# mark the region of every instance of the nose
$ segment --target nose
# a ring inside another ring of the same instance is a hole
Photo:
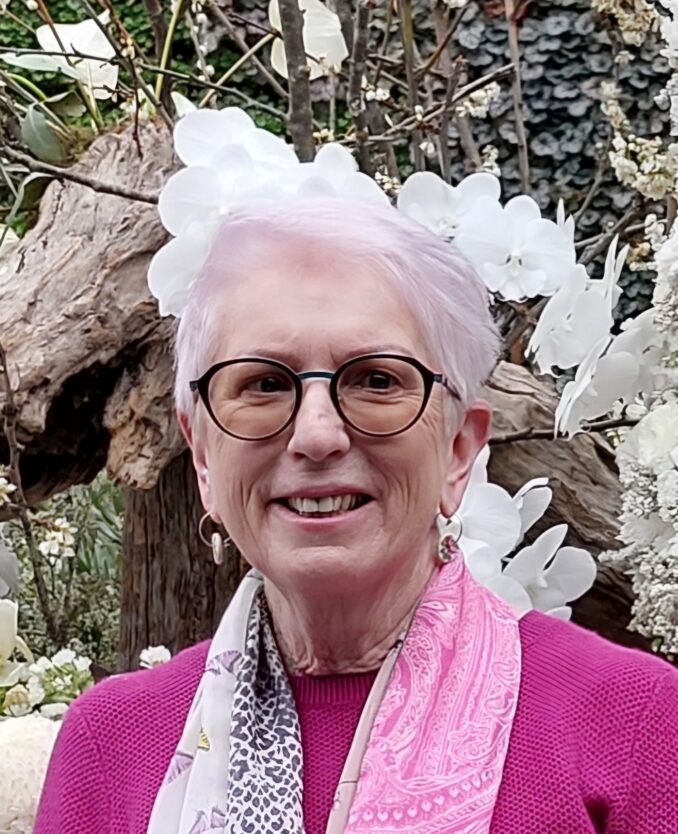
[[[329,387],[326,382],[319,380],[305,383],[300,406],[293,425],[293,432],[288,445],[288,452],[302,455],[314,461],[321,461],[336,453],[343,454],[350,448],[350,440],[344,422],[336,410],[330,396]]]

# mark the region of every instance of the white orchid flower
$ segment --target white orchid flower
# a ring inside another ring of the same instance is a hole
[[[499,180],[491,174],[481,172],[472,174],[466,177],[455,187],[449,185],[443,179],[433,172],[417,172],[408,177],[398,193],[397,208],[412,219],[444,238],[454,238],[465,216],[468,215],[478,201],[483,198],[499,205],[500,187]]]
[[[307,62],[310,69],[310,81],[329,74],[334,67],[339,67],[349,54],[341,29],[340,21],[337,15],[331,11],[319,0],[297,0],[304,17],[303,32],[304,47],[307,57]],[[271,63],[274,70],[284,78],[288,78],[286,55],[282,38],[276,38],[271,49]],[[272,0],[269,6],[269,20],[272,27],[278,31],[282,31],[282,25],[278,0]]]
[[[462,253],[473,263],[489,290],[507,300],[522,300],[540,295],[552,296],[570,277],[575,263],[575,249],[566,232],[555,223],[543,218],[536,202],[525,194],[510,200],[503,208],[494,201],[486,199],[479,200],[464,218],[455,240]]]
[[[487,483],[487,465],[490,449],[487,443],[476,457],[459,507],[455,513],[461,523],[461,533],[458,543],[470,572],[476,580],[484,584],[501,572],[501,559],[516,546],[519,539],[521,524],[519,509],[509,494],[498,485]]]
[[[581,596],[592,587],[597,573],[595,561],[587,551],[577,547],[560,547],[567,531],[567,524],[561,524],[544,531],[532,544],[518,551],[504,570],[503,575],[518,582],[527,592],[535,609],[569,620],[571,612],[567,603]]]
[[[610,412],[618,402],[627,405],[632,404],[638,395],[653,390],[657,382],[655,369],[661,366],[661,345],[653,320],[653,309],[651,308],[632,319],[627,319],[622,325],[620,333],[612,339],[605,337],[595,344],[576,371],[575,379],[565,385],[555,413],[555,431],[571,436],[580,431],[582,421],[595,419]]]
[[[61,53],[61,55],[18,55],[14,53],[0,54],[0,58],[7,63],[27,69],[43,71],[59,72],[81,82],[90,89],[94,97],[101,100],[110,98],[117,86],[118,78],[118,66],[110,62],[115,56],[115,50],[94,19],[89,18],[79,23],[73,24],[54,24],[53,29],[48,25],[37,27],[36,36],[41,48],[48,53]],[[110,12],[106,11],[97,17],[102,25],[108,25],[110,18]],[[83,54],[90,57],[78,57]]]
[[[22,672],[26,667],[26,663],[9,660],[17,649],[32,663],[33,658],[26,644],[17,634],[18,622],[18,606],[14,601],[3,599],[0,603],[0,687],[10,687],[15,685],[19,682]]]
[[[617,284],[629,247],[625,247],[616,255],[617,236],[608,249],[603,279],[591,280],[582,264],[575,266],[570,277],[549,300],[541,314],[527,348],[527,355],[532,357],[541,374],[552,373],[552,367],[567,369],[580,364],[595,344],[610,333],[613,322],[613,311],[621,292]]]

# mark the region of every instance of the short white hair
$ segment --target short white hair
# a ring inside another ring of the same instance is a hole
[[[216,316],[229,292],[229,279],[247,276],[263,265],[310,258],[339,260],[346,268],[363,269],[368,281],[374,274],[383,275],[400,295],[411,312],[431,356],[438,366],[432,370],[444,373],[459,392],[462,409],[470,404],[493,370],[500,352],[500,337],[489,307],[488,291],[475,270],[453,244],[442,239],[391,206],[331,198],[305,199],[279,205],[265,204],[237,210],[224,219],[207,260],[194,284],[175,333],[175,401],[178,410],[186,415],[193,428],[198,396],[189,389],[189,381],[202,376],[220,338]]]

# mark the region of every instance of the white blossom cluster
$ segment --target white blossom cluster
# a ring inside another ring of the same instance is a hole
[[[484,118],[488,115],[490,103],[499,97],[501,90],[501,86],[496,82],[492,82],[484,87],[471,93],[463,99],[460,105],[456,108],[456,112],[462,116],[470,116],[478,118]]]
[[[622,183],[631,187],[649,199],[660,200],[672,191],[676,172],[676,158],[670,149],[666,151],[662,150],[662,139],[658,137],[649,138],[639,137],[631,133],[625,137],[617,132],[613,139],[609,158],[618,180]]]
[[[480,154],[481,158],[481,165],[479,170],[486,172],[500,178],[501,175],[501,170],[497,160],[498,160],[499,152],[496,146],[489,144],[482,149]]]
[[[76,556],[73,547],[78,530],[64,516],[45,522],[48,526],[44,538],[38,545],[38,549],[53,567],[60,566],[62,559]]]
[[[670,655],[678,655],[678,232],[675,225],[667,237],[664,225],[652,214],[645,220],[645,238],[647,254],[652,254],[657,274],[651,309],[644,314],[653,327],[652,347],[644,354],[646,387],[643,392],[646,412],[625,436],[616,451],[623,493],[620,517],[620,539],[624,544],[623,549],[600,555],[601,560],[617,564],[631,574],[635,597],[631,627],[643,635],[654,638],[655,647]],[[660,0],[669,14],[661,19],[660,31],[667,45],[663,52],[675,73],[668,83],[663,97],[671,102],[671,134],[678,134],[678,0]],[[649,159],[653,149],[648,142],[643,152]],[[664,179],[659,175],[657,189],[669,178],[666,171]],[[656,142],[654,148],[658,157],[663,157]],[[659,161],[654,170],[662,168],[665,162]]]
[[[658,14],[653,5],[645,0],[592,0],[592,8],[597,12],[607,14],[615,19],[625,43],[634,46],[642,46],[649,32],[656,28],[658,21]]]
[[[4,691],[4,697],[1,711],[5,716],[19,717],[37,710],[46,718],[61,718],[66,711],[70,702],[93,684],[90,668],[92,662],[89,658],[80,656],[70,649],[63,649],[54,654],[51,659],[42,656],[36,662],[24,665],[20,671],[19,682]]]
[[[16,491],[17,487],[8,480],[6,469],[4,467],[0,467],[0,506],[11,503],[12,499],[12,493]]]

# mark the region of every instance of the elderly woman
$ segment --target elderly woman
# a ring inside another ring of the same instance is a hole
[[[470,578],[456,544],[455,517],[474,459],[490,435],[491,409],[476,394],[497,358],[498,344],[483,285],[453,247],[390,207],[322,198],[236,210],[222,222],[199,278],[191,288],[175,341],[177,414],[192,454],[204,508],[224,528],[252,567],[225,613],[213,640],[183,651],[162,667],[109,678],[85,694],[69,709],[53,755],[38,815],[36,834],[193,834],[210,831],[261,834],[356,834],[396,832],[415,834],[675,834],[678,830],[678,672],[664,661],[613,645],[573,625],[534,611],[522,615]],[[223,543],[218,533],[212,543],[218,561]]]

